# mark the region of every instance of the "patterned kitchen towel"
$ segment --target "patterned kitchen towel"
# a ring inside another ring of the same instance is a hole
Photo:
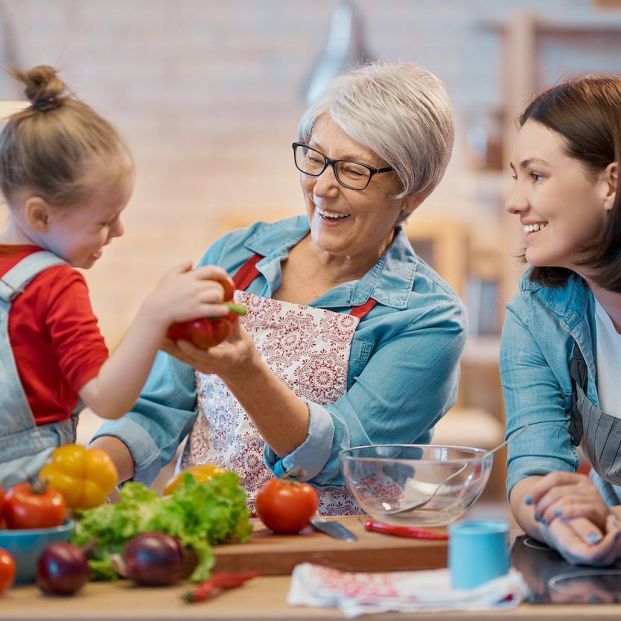
[[[338,607],[348,619],[364,614],[392,611],[413,612],[417,611],[484,610],[516,607],[525,599],[528,593],[528,587],[521,573],[513,569],[505,576],[499,577],[471,590],[453,590],[450,586],[450,576],[448,570],[418,571],[379,573],[347,572],[305,562],[294,568],[287,600],[290,605],[300,605],[324,607]]]

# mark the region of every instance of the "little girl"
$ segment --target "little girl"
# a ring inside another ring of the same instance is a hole
[[[25,84],[30,106],[10,117],[0,136],[0,188],[9,207],[8,224],[0,236],[0,485],[9,486],[36,474],[57,445],[74,442],[78,411],[86,405],[103,418],[115,420],[134,405],[171,322],[227,314],[221,285],[210,279],[224,274],[219,268],[205,267],[192,271],[190,261],[169,271],[143,303],[124,340],[110,357],[90,305],[86,281],[75,268],[89,269],[102,255],[103,247],[122,234],[121,215],[131,196],[135,171],[130,153],[115,129],[86,104],[64,94],[65,86],[52,67],[40,66],[24,73],[13,71],[12,75]]]

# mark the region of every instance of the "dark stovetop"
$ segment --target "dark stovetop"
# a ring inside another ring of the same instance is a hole
[[[621,560],[611,567],[598,568],[570,565],[557,553],[542,543],[528,536],[521,536],[516,539],[511,551],[512,565],[522,573],[531,590],[530,602],[542,604],[559,604],[575,603],[588,604],[621,603]]]

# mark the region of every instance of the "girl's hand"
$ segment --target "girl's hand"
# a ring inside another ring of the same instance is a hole
[[[559,552],[566,561],[572,564],[580,564],[594,566],[609,566],[621,557],[621,531],[615,515],[611,513],[608,517],[604,526],[604,535],[597,542],[589,543],[585,540],[585,534],[596,531],[597,527],[586,518],[578,518],[574,520],[565,521],[557,519],[547,527],[543,527],[542,532],[547,543]]]
[[[224,291],[222,285],[214,279],[227,277],[226,272],[217,266],[205,266],[192,270],[192,262],[188,261],[173,268],[165,274],[151,294],[147,297],[140,310],[143,321],[149,321],[159,326],[165,331],[172,323],[207,317],[220,317],[225,315],[229,312],[227,307],[223,305],[224,297]]]
[[[186,341],[174,342],[167,338],[162,349],[198,371],[207,374],[215,374],[219,376],[225,381],[229,378],[236,377],[241,377],[252,371],[252,366],[260,362],[260,357],[249,334],[240,325],[238,320],[232,324],[230,333],[226,341],[215,347],[205,350],[198,349]]]
[[[586,529],[579,527],[582,522],[578,521],[577,533],[583,535],[586,543],[592,544],[600,538],[605,530],[608,517],[611,513],[611,509],[604,500],[595,486],[587,476],[581,474],[564,472],[553,472],[542,477],[530,490],[530,495],[525,498],[525,503],[534,505],[534,512],[535,520],[545,525],[551,526],[553,522],[560,520],[566,522],[582,518],[590,523]]]

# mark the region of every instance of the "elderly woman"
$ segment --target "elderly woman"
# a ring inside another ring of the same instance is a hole
[[[302,117],[292,155],[300,176],[305,215],[270,224],[261,222],[225,235],[208,250],[200,264],[217,264],[233,275],[238,291],[235,297],[250,310],[225,344],[204,352],[186,343],[168,344],[156,362],[140,400],[129,415],[101,428],[94,443],[112,456],[122,477],[151,482],[188,435],[179,467],[213,462],[239,472],[251,504],[261,484],[271,476],[293,471],[319,488],[321,513],[342,515],[358,509],[343,487],[338,455],[343,448],[367,444],[429,442],[433,426],[455,401],[459,360],[465,342],[462,304],[447,284],[415,254],[401,225],[442,179],[451,151],[454,137],[450,103],[438,78],[412,64],[376,64],[337,79]]]

